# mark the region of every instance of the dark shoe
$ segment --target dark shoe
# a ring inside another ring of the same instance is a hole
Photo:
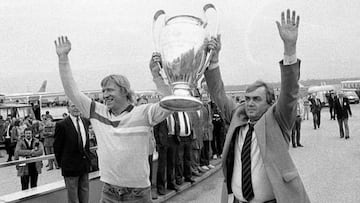
[[[175,190],[177,193],[180,189],[179,186],[175,185],[169,185],[167,188],[170,190]]]
[[[157,191],[159,195],[165,195],[166,193],[166,189],[164,188],[160,189],[157,190]]]
[[[200,177],[202,175],[197,171],[193,171],[192,174],[194,176]]]
[[[293,148],[296,148],[296,146],[297,145],[293,144]]]
[[[158,199],[158,196],[157,191],[154,187],[151,191],[151,196],[153,200]]]
[[[185,182],[190,182],[192,185],[195,181],[195,180],[191,178],[187,178],[186,177]]]
[[[345,139],[349,139],[349,136],[346,136]]]
[[[303,145],[299,144],[296,145],[299,147],[305,147]]]

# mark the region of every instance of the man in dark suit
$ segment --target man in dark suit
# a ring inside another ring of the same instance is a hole
[[[156,142],[156,146],[158,153],[158,160],[157,179],[156,183],[158,195],[165,195],[166,193],[165,186],[167,182],[167,189],[178,191],[179,187],[175,183],[175,155],[176,149],[178,142],[177,138],[173,135],[168,134],[168,128],[167,119],[154,126],[154,135]]]
[[[309,100],[311,104],[311,111],[313,115],[313,119],[314,129],[320,128],[321,112],[321,102],[319,98],[318,98],[314,95],[312,95],[309,99]]]
[[[61,168],[67,190],[69,203],[89,203],[89,179],[88,174],[90,170],[90,160],[89,156],[90,152],[89,147],[89,135],[88,133],[90,121],[80,117],[80,112],[76,106],[73,103],[69,102],[67,107],[70,115],[56,124],[55,131],[54,151],[56,160]]]
[[[337,117],[340,133],[340,138],[343,138],[344,136],[344,130],[343,125],[345,128],[345,139],[347,139],[349,138],[349,134],[348,119],[349,115],[352,116],[352,112],[351,111],[349,102],[347,98],[345,97],[343,92],[341,92],[338,94],[338,98],[335,99],[335,112]]]

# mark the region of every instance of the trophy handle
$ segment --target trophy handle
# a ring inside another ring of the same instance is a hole
[[[219,24],[219,17],[216,9],[214,5],[212,4],[206,4],[203,8],[205,21],[204,26],[208,25],[207,24],[207,21],[206,14],[208,10],[208,9],[212,9],[216,11],[216,23],[214,33],[210,34],[212,36],[217,37]],[[210,59],[213,54],[213,49],[212,49],[208,52],[210,53],[207,53],[204,65],[205,66],[201,67],[197,73],[196,78],[197,80],[200,79],[203,74],[207,68],[210,64]]]
[[[152,30],[153,40],[155,51],[160,53],[159,43],[159,39],[160,35],[157,25],[157,24],[159,17],[165,14],[165,11],[163,10],[159,10],[154,14],[153,21]],[[158,61],[158,65],[162,70],[162,67],[160,63]],[[161,26],[162,28],[165,24],[165,20],[164,20],[162,25]]]

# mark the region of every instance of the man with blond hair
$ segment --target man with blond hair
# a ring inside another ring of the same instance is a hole
[[[122,75],[110,75],[104,78],[101,82],[101,86],[104,99],[104,104],[93,101],[83,93],[79,89],[72,75],[70,67],[68,55],[71,49],[71,44],[67,37],[62,36],[55,41],[56,51],[59,58],[59,71],[65,92],[68,97],[80,110],[83,116],[90,119],[92,126],[97,137],[100,175],[100,179],[104,184],[100,202],[151,202],[149,174],[150,172],[148,160],[149,146],[149,139],[152,127],[166,118],[171,112],[160,107],[159,103],[147,104],[137,106],[133,106],[133,92],[130,87],[130,83],[126,77]]]

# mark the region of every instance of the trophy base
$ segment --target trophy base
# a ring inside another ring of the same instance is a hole
[[[170,95],[172,96],[167,96],[160,100],[160,106],[168,110],[180,112],[196,111],[201,109],[202,105],[203,105],[202,102],[195,98],[191,96],[180,96]]]

